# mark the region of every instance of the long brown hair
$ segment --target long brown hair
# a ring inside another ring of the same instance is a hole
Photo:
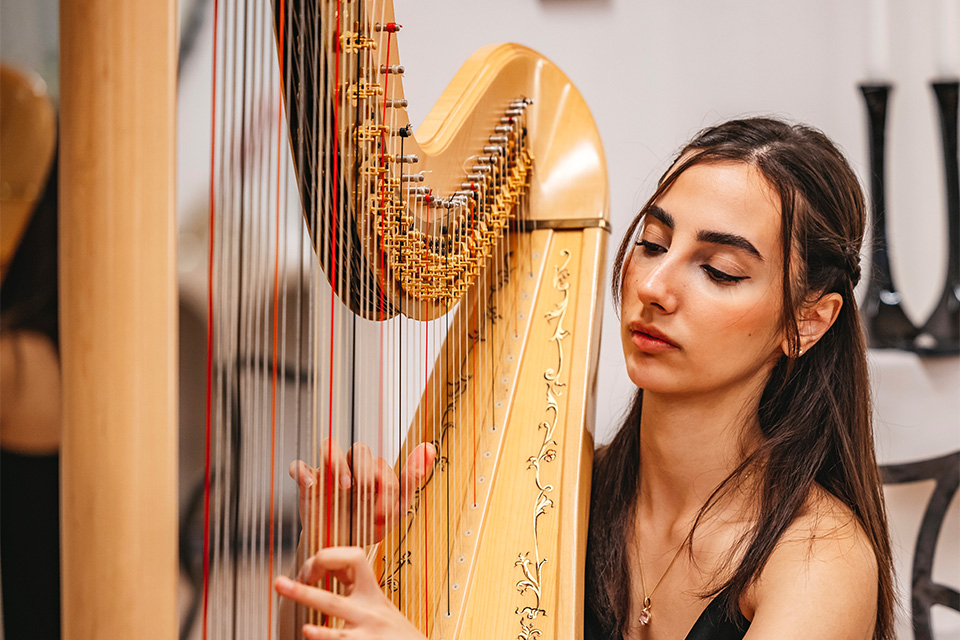
[[[742,592],[757,580],[782,535],[804,509],[815,482],[852,510],[873,547],[879,571],[878,606],[874,640],[892,639],[894,596],[891,553],[880,476],[874,453],[871,400],[866,361],[866,345],[853,291],[860,277],[859,256],[866,218],[865,200],[857,178],[838,148],[821,131],[768,118],[732,120],[701,131],[678,155],[673,165],[661,178],[656,191],[625,232],[615,258],[612,286],[614,298],[619,305],[624,263],[642,217],[684,171],[695,164],[735,161],[754,165],[780,197],[783,262],[783,306],[781,320],[792,353],[777,362],[761,396],[758,418],[765,439],[714,491],[695,519],[694,529],[717,500],[749,474],[757,479],[756,520],[736,551],[738,562],[722,584],[708,585],[703,597],[722,597],[728,616],[735,614]],[[626,550],[639,488],[640,421],[643,392],[640,388],[613,442],[598,452],[594,467],[586,577],[586,631],[589,638],[620,638],[629,625],[631,571]],[[836,322],[804,357],[799,359],[798,307],[812,296],[833,292],[840,294],[844,300]]]
[[[58,232],[58,180],[57,161],[55,156],[42,194],[34,209],[3,282],[0,298],[0,331],[31,330],[42,334],[49,338],[54,347],[59,351],[57,242]]]

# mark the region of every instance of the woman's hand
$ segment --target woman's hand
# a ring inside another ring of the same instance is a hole
[[[275,588],[279,594],[305,606],[343,621],[343,628],[331,629],[309,624],[303,626],[302,633],[309,640],[331,640],[335,638],[410,640],[424,640],[423,636],[388,599],[381,590],[363,551],[356,547],[332,547],[321,550],[305,562],[296,582],[282,576],[275,579]],[[313,586],[329,576],[343,583],[345,596]]]
[[[335,440],[327,439],[321,445],[320,467],[314,468],[301,461],[295,461],[290,466],[290,475],[298,482],[300,519],[304,529],[304,535],[312,535],[310,546],[366,545],[381,541],[389,529],[395,525],[429,475],[436,456],[434,444],[424,442],[417,446],[409,456],[403,468],[399,479],[389,464],[381,457],[374,457],[366,445],[357,442],[345,455]]]

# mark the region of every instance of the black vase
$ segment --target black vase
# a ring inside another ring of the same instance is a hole
[[[919,332],[906,315],[901,304],[901,297],[895,286],[890,268],[889,251],[885,217],[885,137],[887,105],[891,89],[890,84],[864,84],[859,86],[867,108],[869,130],[870,182],[871,207],[874,233],[867,293],[861,306],[861,312],[867,334],[868,343],[871,348],[891,348],[912,350]]]
[[[960,355],[960,170],[958,160],[958,92],[960,81],[932,82],[932,86],[936,99],[939,116],[944,159],[948,237],[948,250],[946,276],[941,294],[935,309],[922,327],[916,342],[916,350],[926,355]]]

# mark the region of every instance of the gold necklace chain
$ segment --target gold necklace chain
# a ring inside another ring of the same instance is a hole
[[[641,625],[648,625],[652,619],[651,606],[651,601],[652,597],[676,561],[685,545],[686,539],[678,548],[672,559],[651,592],[647,595],[642,566],[643,562],[639,544],[638,543],[637,552],[639,561],[639,567],[642,591],[644,596],[643,601],[643,607],[639,616],[639,621]]]

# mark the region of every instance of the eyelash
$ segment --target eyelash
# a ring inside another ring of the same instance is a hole
[[[641,239],[636,242],[636,245],[642,247],[645,253],[650,254],[665,252],[665,248],[661,246],[646,240]]]
[[[748,276],[735,276],[728,274],[713,267],[705,264],[702,268],[711,280],[719,284],[724,285],[736,284],[744,280],[748,279]],[[660,245],[642,239],[637,241],[637,246],[641,247],[645,254],[652,255],[666,252],[666,249]]]

